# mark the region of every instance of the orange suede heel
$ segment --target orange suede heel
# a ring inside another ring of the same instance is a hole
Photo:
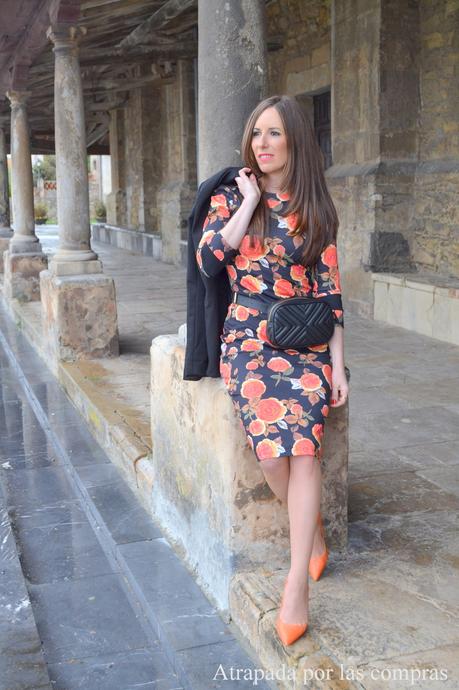
[[[275,623],[275,627],[280,640],[286,646],[293,644],[298,639],[307,631],[308,624],[289,624],[282,620],[280,616],[280,609]],[[281,609],[283,602],[285,589],[284,585],[284,591],[282,595],[280,607]]]
[[[328,559],[328,551],[326,545],[324,552],[318,556],[311,557],[309,564],[309,574],[313,580],[318,581],[324,570],[326,566]],[[324,542],[325,542],[325,537],[323,525],[321,517],[319,512],[317,520]]]

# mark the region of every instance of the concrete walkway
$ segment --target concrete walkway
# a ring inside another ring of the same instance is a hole
[[[286,649],[276,642],[272,629],[285,572],[257,572],[238,577],[232,597],[238,600],[235,621],[257,653],[262,667],[295,669],[296,682],[279,682],[279,687],[362,688],[366,690],[404,690],[412,687],[447,690],[459,688],[459,601],[457,597],[459,478],[459,348],[347,314],[345,321],[346,364],[350,368],[349,549],[346,559],[333,556],[321,581],[310,585],[310,632],[295,645]],[[107,273],[114,276],[117,288],[122,357],[117,360],[64,365],[59,378],[89,423],[93,435],[113,445],[113,460],[124,453],[123,464],[135,463],[137,473],[144,471],[141,462],[150,449],[148,388],[150,341],[158,333],[174,333],[185,318],[185,270],[109,247],[97,245]],[[16,318],[40,351],[40,306],[35,304],[16,309]],[[313,683],[302,682],[309,671],[315,675]],[[328,670],[329,681],[321,680]]]

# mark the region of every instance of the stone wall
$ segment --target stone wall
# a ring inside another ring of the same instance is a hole
[[[456,89],[451,87],[457,77],[457,49],[454,39],[458,21],[457,3],[451,0],[404,2],[396,0],[322,0],[277,2],[270,3],[266,9],[268,52],[268,94],[287,93],[296,96],[311,119],[313,115],[313,95],[330,89],[332,94],[332,143],[333,165],[325,171],[340,220],[338,244],[346,307],[372,317],[373,309],[373,272],[418,273],[459,278],[459,234],[457,216],[459,112]],[[157,231],[162,235],[162,260],[181,263],[180,241],[185,239],[187,218],[196,190],[196,116],[195,77],[192,61],[178,60],[171,77],[161,86],[131,92],[128,106],[124,111],[125,134],[125,162],[126,224],[130,229]]]
[[[412,246],[414,259],[421,270],[437,273],[441,276],[459,278],[459,91],[458,87],[459,73],[459,3],[448,0],[442,0],[432,3],[427,0],[421,0],[419,7],[421,41],[420,46],[420,65],[419,88],[422,98],[422,110],[420,114],[419,149],[420,164],[416,172],[414,195],[414,234]]]

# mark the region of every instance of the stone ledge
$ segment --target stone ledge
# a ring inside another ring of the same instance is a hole
[[[372,278],[374,285],[374,319],[450,343],[459,345],[459,281],[452,279],[448,280],[429,274],[404,274],[372,273]]]
[[[206,377],[196,382],[183,381],[184,352],[182,327],[178,335],[162,335],[153,340],[151,348],[151,416],[153,445],[152,462],[155,485],[151,498],[153,511],[161,527],[172,541],[182,544],[187,565],[194,570],[199,584],[222,612],[227,609],[230,578],[237,572],[250,571],[268,561],[271,567],[283,568],[289,553],[288,514],[268,486],[234,410],[222,380]],[[329,548],[336,552],[345,552],[347,547],[347,505],[348,405],[330,411],[324,438],[322,510]]]
[[[91,226],[92,234],[92,240],[110,245],[122,249],[147,256],[151,256],[156,259],[161,260],[162,256],[162,241],[160,233],[149,233],[132,230],[111,225],[105,224],[94,224]]]
[[[132,375],[137,376],[138,381],[148,381],[148,359],[125,356],[115,360],[107,359],[66,363],[58,363],[45,352],[42,331],[42,311],[40,302],[21,304],[15,300],[5,300],[4,304],[12,318],[62,385],[68,396],[85,420],[91,432],[115,465],[123,471],[125,477],[147,510],[151,510],[151,493],[153,481],[151,461],[152,443],[151,439],[149,414],[142,409],[138,409],[133,403],[117,393],[118,386],[127,380],[132,381]]]
[[[299,640],[289,647],[284,647],[278,637],[274,627],[287,570],[270,571],[264,568],[254,571],[237,574],[232,578],[230,585],[230,616],[244,638],[248,640],[263,666],[274,674],[279,673],[279,687],[285,690],[298,690],[298,688],[325,688],[329,690],[356,690],[363,687],[343,678],[340,665],[322,644],[314,627],[320,628],[320,612],[315,613],[314,598],[314,589],[321,586],[321,582],[310,586],[309,623],[308,630]],[[325,677],[328,671],[329,678]]]

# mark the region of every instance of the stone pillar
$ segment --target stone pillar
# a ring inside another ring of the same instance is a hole
[[[110,111],[109,141],[111,170],[111,185],[112,191],[107,197],[107,223],[119,227],[125,227],[127,223],[126,214],[126,192],[125,169],[124,140],[124,124],[125,112],[122,108]]]
[[[12,168],[12,191],[14,226],[14,233],[10,241],[8,251],[4,252],[5,296],[10,299],[14,298],[23,302],[40,300],[39,273],[47,267],[47,261],[35,232],[33,184],[28,121],[26,103],[28,92],[11,91],[6,94],[11,103],[11,146]]]
[[[114,279],[102,274],[102,265],[90,245],[89,195],[86,155],[86,140],[83,95],[78,56],[78,41],[86,30],[74,27],[49,28],[48,37],[54,42],[55,64],[55,132],[56,152],[57,208],[59,231],[59,247],[48,268],[41,276],[41,286],[45,333],[51,350],[62,360],[112,356],[118,354],[118,337]]]
[[[151,198],[154,190],[146,185],[147,180],[153,178],[154,167],[157,179],[161,179],[159,172],[163,170],[162,185],[158,187],[156,197],[159,218],[157,222],[161,232],[162,245],[161,258],[164,262],[181,264],[185,258],[182,254],[184,246],[181,241],[186,238],[187,219],[192,207],[196,191],[196,125],[193,61],[177,59],[175,83],[163,86],[164,118],[163,129],[168,145],[167,153],[159,166],[155,155],[156,141],[150,148],[149,157],[144,159],[145,196]]]
[[[333,166],[327,169],[326,176],[340,218],[339,253],[342,258],[341,275],[345,287],[346,307],[367,317],[373,316],[373,287],[371,271],[386,272],[409,272],[413,270],[412,253],[412,238],[416,221],[413,206],[413,189],[419,149],[419,57],[420,53],[419,16],[417,4],[392,0],[369,0],[365,3],[347,3],[343,0],[333,0],[331,18],[332,78],[332,138]]]
[[[199,121],[199,183],[223,167],[240,164],[240,147],[244,125],[250,113],[259,101],[266,97],[267,71],[267,53],[265,31],[265,3],[260,0],[198,0],[198,7],[198,73],[199,95],[198,99]],[[219,26],[218,33],[214,27]]]
[[[7,250],[13,233],[10,226],[10,213],[8,187],[8,177],[7,158],[5,136],[5,131],[0,124],[0,273],[3,273],[3,252]]]

